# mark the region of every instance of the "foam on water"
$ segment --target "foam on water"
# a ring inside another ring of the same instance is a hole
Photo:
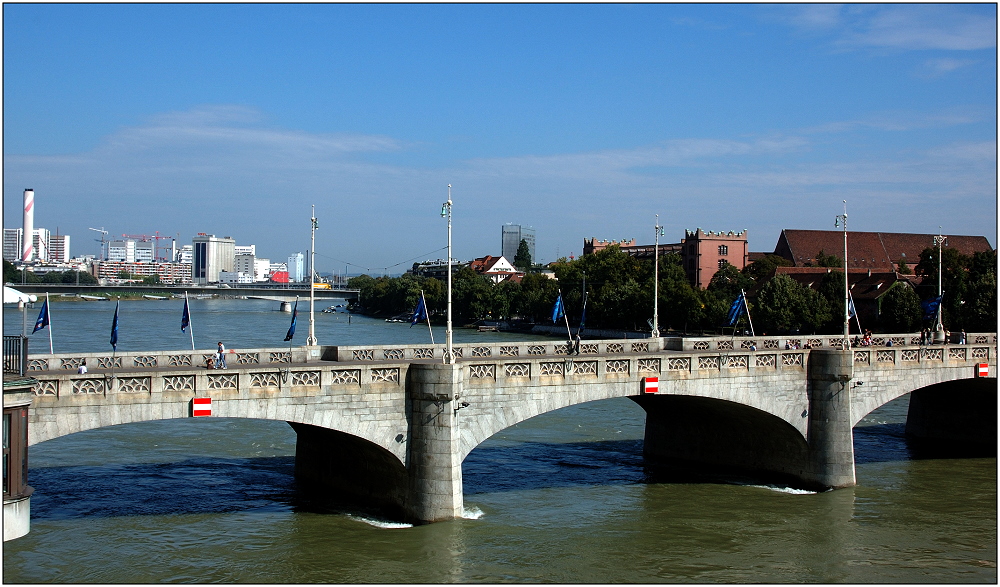
[[[462,515],[463,519],[477,520],[481,518],[484,514],[482,510],[476,507],[470,508],[464,508]]]
[[[382,520],[360,516],[349,515],[348,517],[352,519],[357,520],[378,528],[389,529],[411,528],[414,525],[406,523]]]
[[[818,493],[815,491],[799,489],[789,487],[772,485],[767,485],[749,484],[745,486],[766,489],[777,492],[798,495],[810,495]]]

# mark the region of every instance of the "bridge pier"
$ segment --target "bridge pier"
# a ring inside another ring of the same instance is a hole
[[[648,460],[680,464],[686,468],[717,469],[753,475],[765,475],[780,481],[818,489],[852,486],[856,484],[851,418],[850,383],[853,373],[853,354],[849,351],[815,349],[810,353],[807,380],[809,404],[800,416],[807,419],[806,438],[787,422],[768,413],[745,405],[713,398],[678,395],[636,396],[632,398],[647,412],[644,440],[644,455]]]
[[[463,512],[462,473],[460,454],[460,433],[457,420],[459,408],[457,404],[462,392],[462,368],[456,364],[413,364],[408,372],[407,391],[411,411],[408,444],[408,497],[405,509],[407,519],[416,522],[433,522],[461,517]]]
[[[851,411],[851,380],[853,376],[853,351],[815,349],[810,352],[808,370],[809,405],[808,422],[808,464],[799,477],[809,483],[831,488],[854,486],[856,482]]]

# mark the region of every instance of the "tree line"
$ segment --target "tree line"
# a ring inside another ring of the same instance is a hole
[[[498,284],[466,267],[453,274],[453,320],[458,324],[469,324],[481,320],[503,320],[551,324],[552,308],[558,295],[562,295],[570,323],[575,329],[583,311],[584,287],[587,293],[586,328],[645,331],[652,316],[654,267],[651,259],[637,259],[612,246],[574,260],[561,259],[550,265],[556,279],[537,273],[527,273],[519,284],[508,280]],[[819,254],[816,264],[830,268],[814,291],[783,274],[775,274],[775,267],[791,263],[777,255],[768,255],[740,270],[729,264],[718,270],[704,291],[689,284],[679,254],[667,253],[659,258],[658,319],[660,330],[693,333],[720,333],[727,326],[730,307],[742,290],[747,291],[755,330],[760,333],[833,334],[843,332],[844,280],[839,256]],[[967,256],[946,248],[942,259],[944,291],[942,307],[945,326],[953,330],[992,331],[996,328],[996,251]],[[445,283],[439,279],[406,274],[397,278],[361,276],[349,279],[349,285],[360,290],[359,302],[366,314],[386,317],[414,310],[422,289],[433,319],[444,320],[446,299]],[[903,283],[896,283],[878,300],[879,322],[864,327],[883,332],[912,332],[930,324],[924,318],[921,301],[937,296],[937,249],[924,250],[916,273],[925,275],[924,284],[916,290]],[[746,328],[746,321],[736,324]]]

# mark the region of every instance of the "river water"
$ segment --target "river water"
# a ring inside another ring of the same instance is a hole
[[[904,439],[908,395],[870,414],[854,430],[858,486],[814,494],[737,478],[700,478],[645,468],[642,453],[644,412],[627,398],[592,402],[542,415],[500,432],[471,453],[463,464],[466,518],[411,528],[298,490],[293,476],[295,433],[283,422],[205,418],[139,423],[88,431],[44,442],[30,448],[29,484],[33,486],[31,533],[3,545],[4,583],[123,583],[180,582],[302,583],[317,582],[376,583],[511,582],[610,583],[704,582],[997,583],[997,463],[995,458],[922,458]],[[197,348],[209,349],[220,339],[232,348],[281,347],[291,316],[277,311],[276,302],[233,300],[191,300]],[[121,302],[119,350],[190,348],[189,334],[179,332],[181,301]],[[113,302],[57,302],[51,305],[55,352],[108,350]],[[315,330],[320,344],[403,343],[428,340],[427,328],[317,312]],[[524,335],[455,330],[455,341],[525,339]],[[19,333],[23,319],[20,311],[4,308],[4,333]],[[302,344],[308,332],[307,304],[301,303],[295,342]],[[32,335],[31,349],[48,352],[47,331]],[[443,342],[444,330],[435,328],[435,342]],[[38,307],[28,314],[29,332]]]

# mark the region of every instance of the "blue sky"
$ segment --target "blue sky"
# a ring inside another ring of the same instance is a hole
[[[309,248],[310,205],[317,205],[317,269],[399,273],[416,260],[443,257],[447,225],[438,213],[452,183],[454,255],[462,260],[500,252],[500,225],[510,222],[536,228],[538,261],[580,254],[584,237],[653,241],[654,214],[659,214],[669,243],[681,240],[685,229],[748,230],[751,251],[771,251],[782,228],[829,229],[848,200],[849,229],[983,235],[997,245],[996,5],[664,4],[339,5],[335,4],[5,4],[3,8],[4,121],[4,228],[20,227],[22,189],[35,189],[36,226],[71,235],[73,253],[97,253],[92,226],[117,234],[179,234],[183,244],[200,231],[234,238],[276,261]]]

